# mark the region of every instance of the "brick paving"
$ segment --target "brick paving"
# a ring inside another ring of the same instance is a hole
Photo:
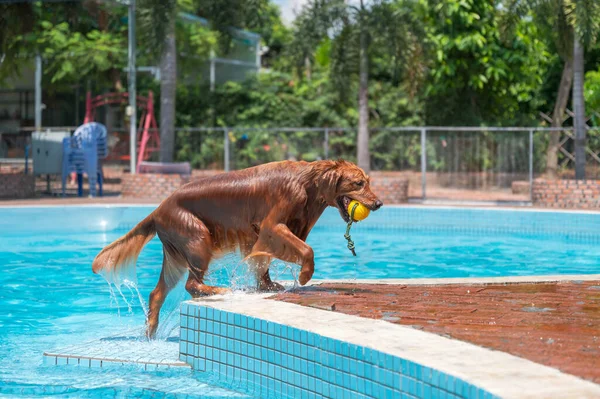
[[[407,285],[342,284],[334,283],[302,288],[276,295],[272,299],[370,318],[381,319],[502,351],[543,364],[600,384],[600,281],[593,282],[492,284],[486,285],[443,285],[429,286]]]

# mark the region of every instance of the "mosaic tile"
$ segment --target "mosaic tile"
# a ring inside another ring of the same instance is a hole
[[[255,389],[262,396],[289,398],[364,398],[368,397],[389,398],[494,398],[490,394],[459,379],[395,356],[365,347],[325,337],[303,330],[235,313],[196,305],[181,309],[182,321],[180,348],[181,358],[189,362],[199,371],[214,371],[224,379]]]

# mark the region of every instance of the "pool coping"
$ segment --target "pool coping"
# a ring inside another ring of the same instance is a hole
[[[600,386],[572,375],[560,372],[559,370],[502,352],[489,349],[465,342],[381,320],[376,320],[267,299],[273,294],[246,294],[242,295],[234,293],[183,302],[193,306],[204,306],[224,311],[236,313],[304,330],[327,337],[376,350],[432,368],[463,380],[502,398],[576,397],[581,398],[600,397]]]
[[[600,274],[582,274],[570,275],[567,274],[563,275],[539,275],[517,276],[483,277],[416,278],[408,278],[404,279],[398,278],[368,279],[313,279],[306,284],[310,286],[333,283],[342,284],[370,284],[393,285],[421,285],[425,286],[432,285],[465,284],[479,285],[498,284],[540,283],[554,283],[580,281],[600,281]],[[279,280],[287,286],[294,283],[292,280]]]

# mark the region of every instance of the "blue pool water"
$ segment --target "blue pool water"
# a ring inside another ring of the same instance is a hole
[[[59,347],[112,335],[130,329],[142,330],[144,320],[143,309],[135,292],[123,291],[127,301],[111,299],[107,283],[91,272],[91,262],[101,248],[123,234],[151,211],[150,207],[49,207],[45,208],[0,208],[0,369],[0,396],[21,398],[46,394],[56,397],[148,397],[166,392],[176,397],[227,397],[244,395],[212,386],[190,370],[142,371],[138,369],[106,369],[67,368],[42,365],[42,353]],[[358,256],[352,258],[343,235],[346,227],[335,210],[327,210],[307,240],[315,249],[316,263],[315,278],[376,278],[453,277],[600,273],[600,218],[599,214],[495,210],[420,208],[388,208],[375,213],[351,229]],[[143,298],[147,298],[158,278],[162,256],[160,242],[155,238],[143,251],[138,263],[138,285]],[[248,283],[243,267],[233,255],[217,263],[210,278],[216,284],[242,286]],[[163,339],[178,329],[178,302],[189,297],[181,287],[170,295],[163,309],[159,334]],[[291,279],[295,266],[276,264],[274,274],[281,279]]]

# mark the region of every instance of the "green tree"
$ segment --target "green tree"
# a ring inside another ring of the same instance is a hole
[[[415,40],[410,40],[419,34],[419,30],[415,28],[415,21],[407,10],[415,11],[419,3],[411,1],[405,1],[394,3],[383,0],[374,1],[369,4],[362,0],[356,5],[349,5],[339,0],[315,0],[308,3],[302,10],[295,23],[295,38],[291,45],[292,51],[296,52],[296,67],[304,70],[306,78],[310,80],[312,72],[312,64],[318,54],[323,59],[323,53],[314,51],[323,42],[327,43],[331,34],[332,40],[329,50],[331,79],[342,99],[348,98],[347,94],[353,80],[358,80],[358,116],[357,159],[359,166],[368,171],[372,165],[369,150],[369,120],[370,116],[369,101],[369,76],[370,64],[377,48],[380,52],[388,52],[396,58],[392,68],[397,72],[403,54],[410,52],[401,50],[414,48]]]
[[[23,37],[32,32],[33,28],[32,24],[25,24],[21,21],[36,21],[38,11],[36,6],[32,3],[0,3],[0,83],[11,77],[20,74],[20,62],[24,56],[31,56],[31,52],[35,50],[32,46],[25,48]]]
[[[546,27],[546,32],[551,36],[557,51],[564,62],[563,73],[557,93],[554,109],[552,127],[561,127],[571,85],[574,115],[576,166],[576,179],[585,179],[585,147],[586,135],[584,89],[584,49],[592,46],[600,31],[600,3],[594,0],[508,0],[506,4],[508,19],[513,21],[522,18],[531,11],[538,16],[537,21],[541,26]],[[547,153],[546,173],[552,176],[556,176],[558,161],[558,156],[559,133],[552,133]]]
[[[432,64],[428,88],[427,117],[428,124],[445,125],[463,125],[531,123],[536,95],[546,70],[549,58],[545,45],[540,39],[535,24],[521,20],[515,29],[517,33],[508,40],[501,40],[500,13],[496,3],[488,0],[442,0],[429,3],[428,40],[435,54]]]
[[[175,111],[177,76],[176,20],[178,1],[174,0],[139,0],[138,5],[138,16],[141,35],[144,39],[145,48],[149,49],[151,55],[159,59],[161,81],[160,90],[160,138],[161,142],[159,158],[160,162],[172,162],[175,142]]]
[[[84,3],[18,3],[0,4],[0,45],[4,60],[0,65],[0,81],[14,75],[19,74],[25,60],[39,54],[45,61],[45,75],[49,76],[51,82],[57,84],[74,83],[87,79],[98,81],[109,81],[113,89],[122,90],[121,71],[126,60],[126,42],[125,29],[120,22],[124,12],[122,7],[111,7],[91,1]],[[14,22],[24,20],[32,21],[28,24]]]
[[[142,33],[146,44],[154,54],[160,56],[161,82],[160,119],[161,143],[160,162],[172,162],[175,146],[175,110],[177,79],[177,65],[176,24],[175,17],[179,11],[191,11],[207,19],[212,29],[218,33],[215,37],[221,52],[226,55],[230,48],[232,35],[232,28],[261,27],[268,26],[267,22],[273,20],[273,9],[267,0],[166,0],[141,0],[139,16],[141,23]]]
[[[599,69],[595,71],[590,71],[586,73],[585,78],[584,96],[586,101],[586,107],[588,107],[592,110],[596,112],[600,110],[600,66]],[[600,125],[600,121],[596,121],[596,125]]]
[[[600,3],[594,0],[564,0],[565,4],[565,13],[567,16],[567,20],[574,30],[573,59],[573,96],[575,144],[576,179],[585,179],[586,152],[585,151],[587,130],[586,125],[584,93],[584,79],[585,75],[584,66],[584,50],[594,43],[600,31]]]

